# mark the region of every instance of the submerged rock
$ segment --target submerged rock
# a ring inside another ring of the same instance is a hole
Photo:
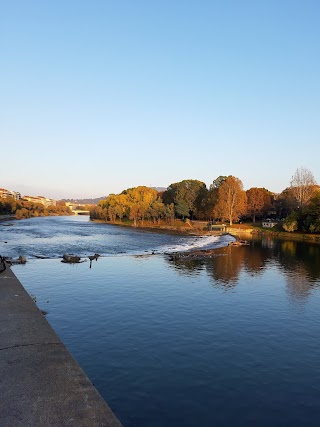
[[[69,263],[79,263],[81,259],[79,256],[67,254],[64,254],[62,258],[62,261],[60,262]]]

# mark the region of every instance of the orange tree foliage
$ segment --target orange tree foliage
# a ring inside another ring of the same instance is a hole
[[[246,194],[243,189],[243,185],[240,179],[232,176],[228,176],[221,184],[218,189],[218,195],[216,204],[214,208],[214,215],[217,219],[226,220],[232,225],[233,221],[238,221],[241,215],[246,212]]]
[[[166,191],[159,193],[154,189],[143,186],[128,189],[117,195],[112,194],[90,210],[91,218],[95,218],[113,222],[131,219],[134,225],[147,219],[157,223],[164,219],[168,222],[174,220],[175,215],[183,219],[187,217],[194,219],[219,220],[227,221],[231,224],[244,216],[249,216],[255,221],[257,216],[274,215],[280,218],[284,218],[296,211],[301,216],[302,211],[307,208],[314,190],[320,188],[315,183],[313,176],[307,169],[299,168],[291,181],[291,186],[278,195],[274,194],[263,188],[252,188],[245,193],[241,180],[233,176],[220,176],[214,180],[209,190],[203,182],[190,179],[171,184]],[[318,223],[314,226],[314,208],[311,214],[301,222],[304,228],[318,229]]]
[[[17,219],[21,219],[26,218],[42,216],[59,215],[70,215],[71,213],[70,209],[66,206],[64,202],[57,202],[56,206],[50,205],[52,206],[45,207],[43,204],[39,203],[30,202],[22,199],[18,200],[12,198],[0,199],[0,214],[15,214]]]
[[[247,199],[247,213],[252,219],[254,223],[257,216],[262,216],[271,206],[271,195],[269,191],[264,188],[258,188],[254,187],[246,191]]]

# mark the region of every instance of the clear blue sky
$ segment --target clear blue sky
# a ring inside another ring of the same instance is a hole
[[[0,187],[52,197],[94,197],[118,192],[137,185],[165,186],[184,179],[199,179],[209,185],[218,175],[233,175],[241,179],[245,189],[255,186],[279,192],[288,186],[296,169],[302,166],[311,170],[319,184],[320,175],[320,1],[303,0],[207,1],[170,0],[124,1],[40,0],[1,0],[0,5],[0,38],[1,44],[0,67],[0,140],[1,144]]]

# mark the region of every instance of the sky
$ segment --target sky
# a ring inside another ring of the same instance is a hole
[[[320,2],[316,0],[236,0],[217,1],[193,0],[113,0],[38,0],[0,0],[0,187],[28,194],[59,198],[100,197],[140,185],[164,187],[184,179],[196,179],[209,184],[220,175],[232,175],[242,180],[245,190],[254,187],[264,187],[273,192],[280,192],[290,185],[291,177],[300,166],[309,169],[320,184]]]

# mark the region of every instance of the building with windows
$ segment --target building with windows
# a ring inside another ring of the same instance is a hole
[[[5,199],[10,197],[15,199],[16,200],[22,199],[21,198],[21,194],[18,192],[13,191],[2,188],[0,188],[0,198],[1,198]]]
[[[56,206],[56,200],[48,198],[46,198],[43,196],[28,196],[26,195],[22,197],[25,200],[34,203],[40,203],[44,205],[45,207],[52,206]]]

